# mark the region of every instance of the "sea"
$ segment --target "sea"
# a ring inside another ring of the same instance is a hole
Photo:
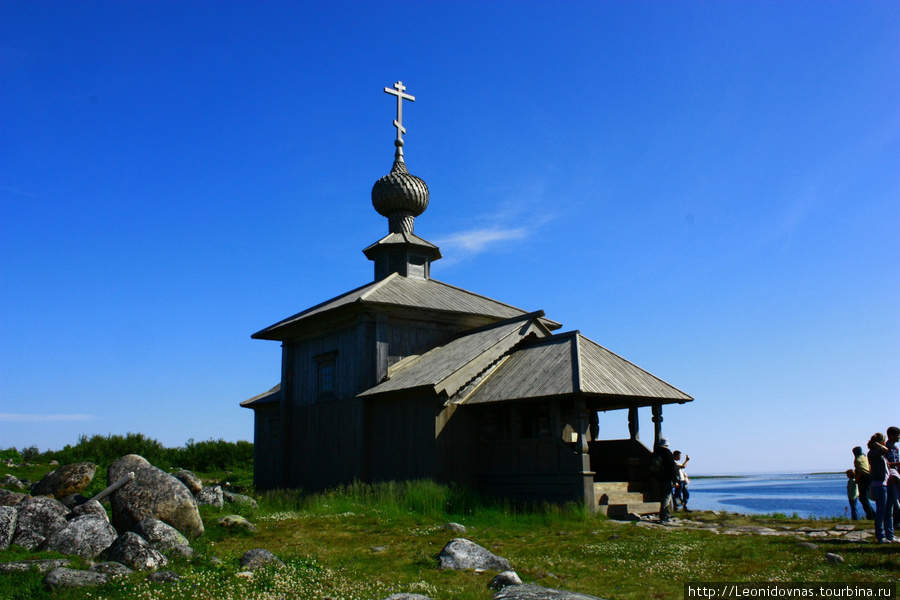
[[[794,473],[790,474],[768,474],[728,476],[691,477],[689,486],[690,498],[688,505],[689,509],[732,512],[747,514],[769,514],[776,513],[804,518],[816,518],[851,517],[846,492],[847,476],[843,473]]]

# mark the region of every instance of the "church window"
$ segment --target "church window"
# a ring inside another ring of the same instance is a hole
[[[316,357],[317,369],[317,395],[318,399],[323,400],[331,399],[336,397],[336,352],[326,354]]]

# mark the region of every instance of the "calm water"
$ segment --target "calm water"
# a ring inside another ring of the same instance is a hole
[[[723,478],[692,478],[690,482],[690,494],[689,508],[700,510],[715,510],[748,514],[781,513],[789,516],[795,513],[801,517],[849,517],[849,506],[846,495],[846,476],[842,474],[773,474]]]

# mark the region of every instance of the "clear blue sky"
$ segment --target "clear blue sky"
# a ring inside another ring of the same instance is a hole
[[[431,187],[431,206],[416,222],[416,233],[440,246],[445,257],[432,267],[435,278],[558,320],[696,397],[695,403],[665,410],[664,433],[691,456],[694,473],[846,469],[851,447],[900,422],[900,13],[899,2],[149,2],[30,2],[3,0],[0,17],[0,446],[59,448],[83,434],[141,432],[176,447],[190,439],[252,439],[252,413],[237,404],[273,386],[280,378],[280,346],[249,337],[272,323],[372,280],[372,266],[360,250],[387,233],[387,223],[370,205],[370,186],[392,166],[395,102],[382,89],[401,79],[417,100],[404,108],[407,165]],[[602,420],[604,436],[626,437],[628,419],[619,411]],[[644,439],[653,436],[649,413],[641,415]]]

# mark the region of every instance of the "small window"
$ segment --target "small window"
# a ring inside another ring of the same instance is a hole
[[[336,398],[336,353],[331,353],[316,357],[317,367],[317,396],[320,400]]]

